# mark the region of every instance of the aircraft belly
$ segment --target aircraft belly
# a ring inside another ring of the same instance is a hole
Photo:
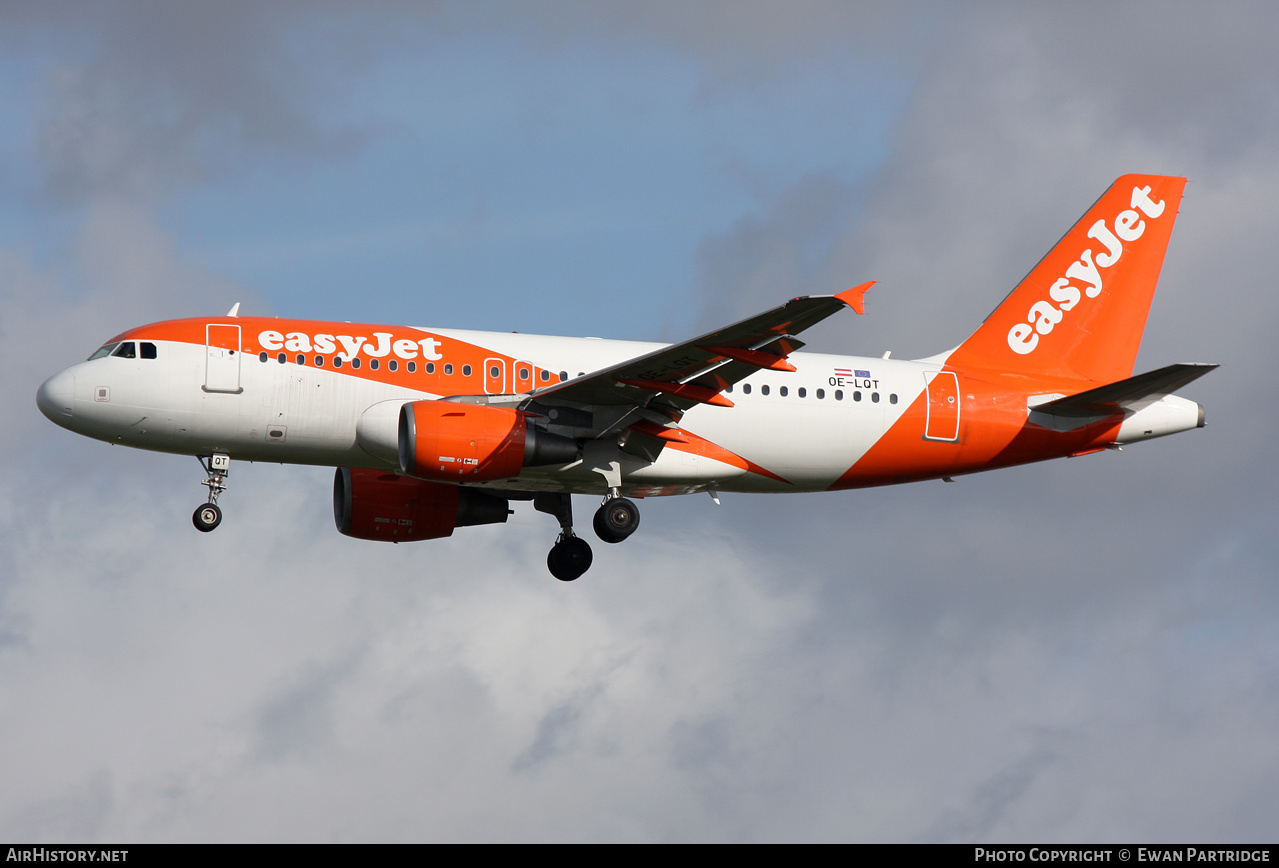
[[[357,445],[357,421],[370,405],[393,399],[412,400],[433,397],[387,384],[351,377],[337,371],[291,365],[279,365],[272,360],[264,364],[247,378],[245,400],[236,418],[239,449],[253,460],[272,460],[292,463],[331,464],[385,468],[387,464],[371,456]]]
[[[662,451],[656,461],[624,474],[624,481],[640,484],[724,486],[745,474],[745,469],[709,457],[667,448]]]

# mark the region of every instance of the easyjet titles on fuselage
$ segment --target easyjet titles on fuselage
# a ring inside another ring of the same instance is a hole
[[[305,353],[333,354],[341,346],[341,354],[350,360],[362,351],[371,358],[383,358],[393,353],[397,357],[404,360],[415,360],[420,356],[427,360],[439,360],[443,356],[437,351],[441,343],[438,339],[428,337],[419,340],[403,339],[394,340],[391,333],[375,332],[372,339],[365,336],[334,335],[318,333],[312,336],[302,332],[283,333],[272,330],[264,330],[258,334],[258,341],[263,350],[274,352],[284,349],[290,352]]]
[[[1007,345],[1016,353],[1025,355],[1034,351],[1041,335],[1048,335],[1064,316],[1064,312],[1072,310],[1085,294],[1089,299],[1097,297],[1102,291],[1101,269],[1115,265],[1123,254],[1123,241],[1132,242],[1141,237],[1146,227],[1136,209],[1140,209],[1147,218],[1158,219],[1165,211],[1165,201],[1154,202],[1150,198],[1151,186],[1133,188],[1130,201],[1131,209],[1121,211],[1113,220],[1113,232],[1104,220],[1097,220],[1090,228],[1086,236],[1102,243],[1107,250],[1094,256],[1092,248],[1085,249],[1078,260],[1067,268],[1064,276],[1052,284],[1048,296],[1059,305],[1041,299],[1031,306],[1024,322],[1017,323],[1008,332]],[[1073,279],[1085,284],[1084,290],[1072,284]]]

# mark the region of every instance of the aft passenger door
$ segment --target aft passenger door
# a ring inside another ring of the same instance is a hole
[[[928,398],[925,439],[950,442],[959,440],[960,394],[956,374],[952,372],[925,372]]]
[[[240,383],[241,349],[241,333],[239,325],[216,324],[207,324],[206,329],[206,379],[203,389],[208,392],[239,393],[243,390]]]

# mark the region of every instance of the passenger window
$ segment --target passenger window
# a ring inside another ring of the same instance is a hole
[[[341,355],[336,355],[333,360],[333,368],[341,368],[343,363],[343,359]]]
[[[749,395],[751,392],[751,384],[747,383],[743,385],[743,393]]]
[[[416,362],[410,360],[407,364],[407,371],[410,373],[414,373],[416,369]],[[428,369],[432,368],[432,365],[428,365]]]
[[[446,363],[443,370],[444,374],[449,375],[453,374],[453,365],[450,363]]]
[[[807,391],[805,387],[800,387],[798,390],[798,397],[803,398],[807,397]]]
[[[370,359],[369,365],[371,370],[379,370],[379,359]]]
[[[351,359],[351,365],[353,369],[358,369],[361,365],[361,360],[358,357]]]
[[[786,397],[788,394],[788,389],[785,385],[779,388],[779,392],[782,397]]]
[[[880,399],[880,396],[878,392],[873,392],[871,396],[871,402],[878,403]]]
[[[425,367],[425,373],[430,374],[435,374],[435,364],[432,362],[428,362]],[[415,362],[409,362],[409,371],[413,373],[413,369],[415,366]]]
[[[550,377],[550,372],[546,370],[542,370],[539,374],[541,381],[545,382],[549,381]]]
[[[136,357],[136,347],[134,342],[122,342],[112,354],[114,357],[129,358],[131,359]]]
[[[844,396],[842,390],[836,390],[834,394],[835,400],[842,401]]]
[[[853,392],[853,400],[856,402],[860,402],[862,399],[862,394],[859,390]]]
[[[145,342],[140,343],[140,354],[142,359],[157,359],[157,349],[155,343]]]
[[[388,367],[389,371],[394,372],[398,370],[398,364],[396,360],[393,359],[388,362]]]
[[[286,353],[280,352],[277,357],[278,364],[285,364],[287,359]]]
[[[770,390],[769,386],[765,384],[761,386],[761,394],[765,396],[769,394]]]
[[[265,363],[268,359],[268,355],[266,351],[262,351],[259,355],[260,362]]]
[[[898,397],[896,393],[892,393],[889,397],[890,404],[894,404],[898,403]]]
[[[500,368],[496,366],[490,366],[490,377],[495,379],[500,376]],[[520,379],[527,379],[527,372],[522,370],[520,371]]]
[[[298,354],[296,357],[296,364],[303,367],[306,363],[306,357],[302,354]]]
[[[566,371],[561,371],[559,374],[560,382],[564,382],[568,380],[568,375]]]
[[[462,375],[468,377],[472,375],[472,369],[470,365],[464,365],[462,369]]]
[[[317,355],[314,360],[316,367],[323,367],[324,363],[324,357]]]
[[[816,399],[824,399],[825,395],[824,390],[819,388],[816,392]]]

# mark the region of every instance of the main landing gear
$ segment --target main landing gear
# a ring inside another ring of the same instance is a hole
[[[203,483],[209,490],[209,501],[197,508],[192,517],[195,528],[202,532],[212,532],[222,521],[222,513],[217,504],[218,497],[227,487],[224,480],[229,473],[229,456],[225,454],[215,453],[207,459],[197,456],[208,477]]]
[[[608,543],[618,543],[629,537],[639,526],[640,517],[638,508],[634,502],[619,495],[615,488],[597,510],[593,519],[593,528],[600,539]]]
[[[572,511],[570,494],[541,493],[534,497],[535,509],[555,516],[560,523],[561,531],[547,558],[548,568],[554,577],[562,581],[573,581],[585,573],[591,566],[593,555],[589,544],[575,534],[572,528]],[[622,497],[614,488],[594,515],[593,526],[600,539],[609,543],[618,543],[630,536],[639,526],[639,511],[634,502]]]
[[[553,515],[560,523],[561,531],[547,558],[547,566],[553,576],[561,581],[574,581],[588,570],[593,560],[591,549],[587,542],[576,536],[572,528],[572,509],[570,495],[557,493],[541,493],[534,496],[534,506],[536,510]]]

